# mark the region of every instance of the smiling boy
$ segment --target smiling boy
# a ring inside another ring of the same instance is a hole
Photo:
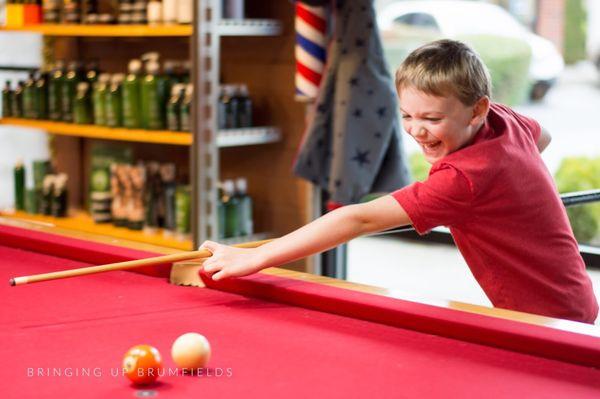
[[[593,323],[598,313],[598,305],[562,203],[540,153],[550,143],[550,136],[533,120],[516,113],[506,106],[492,103],[489,73],[475,52],[463,43],[450,40],[441,40],[421,47],[409,55],[396,73],[396,82],[405,131],[416,140],[432,167],[427,181],[415,183],[371,202],[342,207],[285,236],[256,249],[239,249],[208,241],[202,245],[214,254],[205,261],[203,270],[215,279],[247,275],[268,267],[281,265],[331,248],[358,236],[395,227],[412,224],[420,235],[437,226],[448,226],[457,246],[476,279],[494,306],[565,319]]]

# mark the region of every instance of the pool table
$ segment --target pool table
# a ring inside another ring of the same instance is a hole
[[[1,398],[116,398],[139,397],[200,398],[223,397],[294,397],[495,398],[600,398],[600,334],[597,327],[507,311],[448,303],[435,306],[368,291],[367,287],[276,269],[245,278],[211,282],[204,288],[169,285],[169,264],[136,271],[119,271],[11,287],[7,282],[13,277],[152,256],[166,251],[131,245],[125,246],[88,235],[79,237],[51,228],[0,220],[0,262],[2,310],[0,318]],[[156,346],[164,358],[165,374],[153,386],[135,387],[120,372],[122,357],[131,346],[144,343]],[[212,346],[212,357],[207,368],[194,375],[182,375],[170,357],[170,347],[176,336],[193,331],[206,335]]]

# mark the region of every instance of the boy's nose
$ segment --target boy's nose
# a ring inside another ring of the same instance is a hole
[[[411,126],[411,128],[409,132],[414,138],[421,138],[425,136],[426,136],[427,132],[425,128],[421,126],[417,125],[413,126]]]

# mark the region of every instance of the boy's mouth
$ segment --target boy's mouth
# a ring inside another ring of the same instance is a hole
[[[433,142],[420,142],[419,144],[421,145],[425,152],[430,152],[435,150],[441,145],[441,141],[435,141]]]

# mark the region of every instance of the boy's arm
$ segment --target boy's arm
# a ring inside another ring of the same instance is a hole
[[[227,277],[249,275],[262,269],[287,263],[330,249],[351,239],[362,235],[395,227],[410,224],[410,219],[398,202],[390,194],[369,202],[346,206],[335,210],[323,216],[293,232],[257,248],[251,249],[244,249],[231,247],[208,241],[201,246],[209,250],[214,254],[203,263],[203,270],[217,280]]]
[[[546,147],[550,144],[551,140],[551,137],[547,130],[542,127],[541,128],[541,133],[537,143],[537,146],[540,153],[542,153]]]

